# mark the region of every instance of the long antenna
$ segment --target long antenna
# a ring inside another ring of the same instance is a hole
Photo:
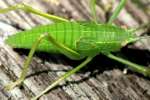
[[[146,23],[144,24],[139,26],[139,27],[129,30],[131,32],[135,33],[135,32],[140,30],[143,29],[150,29],[150,23]]]

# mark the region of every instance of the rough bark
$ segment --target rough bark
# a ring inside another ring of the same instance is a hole
[[[60,55],[49,54],[43,53],[36,53],[31,64],[29,72],[27,77],[20,88],[18,87],[8,92],[3,89],[4,85],[10,82],[15,80],[19,77],[23,63],[29,50],[14,50],[2,41],[9,35],[21,30],[31,29],[33,27],[40,24],[46,24],[51,23],[51,21],[35,15],[20,11],[10,12],[6,14],[0,14],[0,100],[28,100],[39,93],[52,83],[57,78],[77,65],[81,63],[81,61],[74,61],[70,60],[64,56]],[[149,78],[143,76],[136,73],[130,71],[125,74],[123,71],[125,66],[109,59],[102,55],[98,55],[89,65],[88,63],[87,68],[83,69],[78,73],[72,76],[62,83],[57,87],[46,94],[39,99],[42,100],[150,100],[150,82]],[[35,8],[39,9],[45,12],[53,13],[53,14],[74,20],[88,20],[92,19],[90,13],[89,4],[89,0],[60,0],[60,4],[56,5],[49,2],[49,3],[43,0],[27,0],[26,2]],[[128,0],[125,8],[119,16],[115,23],[119,25],[126,26],[131,28],[140,26],[140,25],[145,23],[149,23],[150,19],[150,11],[149,13],[150,6],[148,5],[150,2],[149,0],[138,0],[134,2],[130,0]],[[125,56],[130,60],[136,63],[142,64],[148,66],[149,62],[150,64],[149,57],[150,56],[149,49],[150,51],[149,38],[140,42],[134,43],[134,44],[124,48],[122,51],[117,53],[117,54]],[[109,6],[111,0],[99,0],[97,3],[97,14],[101,20],[101,22],[105,22],[107,20],[106,16],[106,12]],[[19,0],[0,0],[0,8],[4,8],[15,4],[19,2]],[[146,35],[147,31],[143,30],[137,32],[137,35]],[[116,2],[112,8],[116,6],[117,2]]]

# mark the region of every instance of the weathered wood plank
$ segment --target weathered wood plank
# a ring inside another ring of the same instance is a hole
[[[37,25],[42,24],[47,24],[52,22],[39,16],[38,16],[21,11],[17,11],[13,12],[10,12],[6,14],[0,14],[0,91],[0,100],[5,100],[9,99],[14,100],[29,100],[33,96],[38,94],[57,78],[80,63],[80,61],[72,61],[61,55],[55,55],[43,53],[36,53],[31,65],[28,75],[21,88],[16,87],[15,89],[10,92],[3,90],[3,86],[12,81],[16,80],[19,76],[23,63],[28,51],[24,50],[19,50],[15,51],[10,47],[3,42],[3,41],[7,35],[13,34],[18,31],[31,28]],[[59,86],[40,98],[40,100],[127,100],[150,100],[150,82],[149,78],[144,77],[135,73],[130,72],[126,74],[123,73],[121,68],[124,68],[124,65],[114,62],[107,58],[100,55],[95,58],[90,64],[88,64],[86,69],[74,75],[67,79],[67,82],[64,82]],[[60,0],[60,4],[56,5],[40,0],[27,0],[26,2],[32,6],[43,11],[53,13],[53,14],[76,20],[87,20],[92,19],[91,15],[90,15],[89,2],[88,0]],[[149,23],[150,19],[150,14],[147,10],[143,11],[144,9],[150,9],[148,5],[146,8],[146,4],[150,1],[148,0],[139,0],[140,4],[145,5],[145,8],[143,9],[138,6],[130,0],[128,0],[126,7],[115,22],[120,25],[125,25],[129,27],[134,27],[139,26],[144,23]],[[97,10],[99,17],[103,22],[106,20],[105,16],[105,12],[110,1],[108,0],[98,0]],[[0,8],[8,7],[9,5],[13,5],[19,2],[17,0],[0,0]],[[142,43],[136,43],[134,47],[150,50],[149,43],[149,39],[144,42],[144,47]],[[149,58],[150,53],[148,52],[138,51],[144,55],[141,59],[145,59],[145,62],[138,62],[147,65],[150,63]],[[126,55],[126,56],[131,57],[131,60],[135,61],[139,59],[134,60],[134,57]],[[145,34],[145,32],[141,31],[136,34]],[[126,54],[126,48],[123,52]],[[127,49],[127,50],[131,51],[133,50]],[[140,57],[139,55],[135,57]]]

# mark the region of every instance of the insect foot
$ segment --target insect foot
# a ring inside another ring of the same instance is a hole
[[[22,82],[22,80],[18,80],[16,81],[8,84],[3,88],[8,91],[11,90],[18,85],[20,85]]]
[[[150,68],[148,67],[146,67],[144,71],[144,76],[149,77],[150,77]]]

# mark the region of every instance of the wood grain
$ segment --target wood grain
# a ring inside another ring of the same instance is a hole
[[[0,100],[30,100],[31,97],[36,95],[39,93],[52,83],[57,78],[77,65],[81,63],[81,61],[74,61],[70,60],[64,56],[60,55],[49,54],[43,53],[36,53],[31,64],[30,69],[28,75],[26,79],[21,87],[17,87],[11,91],[7,91],[3,90],[3,86],[10,82],[15,80],[19,77],[22,67],[24,61],[29,50],[14,50],[6,44],[4,43],[4,39],[9,35],[13,34],[19,31],[30,29],[38,25],[44,24],[48,24],[52,22],[46,19],[23,11],[17,10],[4,14],[0,14]],[[57,87],[40,98],[40,100],[150,100],[150,79],[136,73],[129,71],[125,75],[123,72],[125,66],[109,59],[103,55],[99,55],[84,69],[78,73],[72,76],[62,83]],[[47,2],[43,0],[26,0],[26,3],[30,4],[34,8],[56,15],[73,20],[91,20],[92,18],[90,13],[89,4],[89,0],[60,0],[60,4],[56,5],[50,2]],[[150,0],[136,0],[139,2],[135,2],[128,0],[125,8],[119,16],[115,23],[119,25],[126,26],[130,28],[137,27],[145,23],[149,23],[150,19],[150,9]],[[147,39],[142,42],[138,42],[133,45],[126,47],[120,52],[116,53],[126,56],[130,60],[135,62],[141,64],[148,66],[150,62],[150,56],[149,49],[150,51],[149,39]],[[112,13],[107,11],[111,0],[99,0],[97,3],[97,14],[100,21],[101,18],[101,22],[105,22],[107,20],[106,16]],[[0,8],[4,8],[18,3],[22,0],[0,0]],[[137,35],[144,35],[148,34],[148,30],[142,30],[137,32]],[[116,7],[117,1],[116,1],[112,8]]]

